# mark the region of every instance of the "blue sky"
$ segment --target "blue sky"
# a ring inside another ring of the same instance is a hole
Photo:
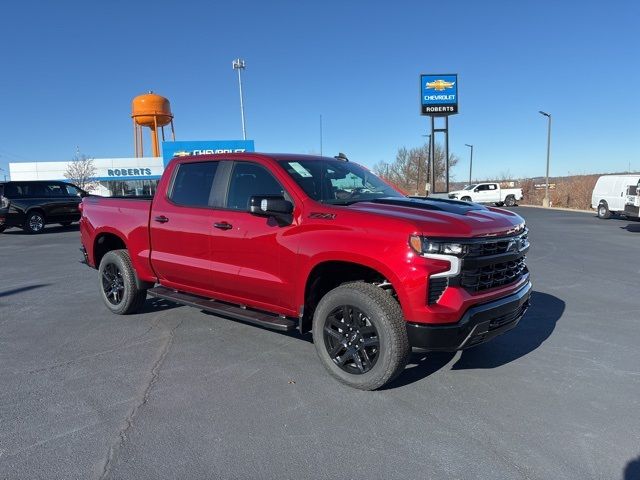
[[[640,27],[640,3],[633,1],[396,1],[246,1],[240,2],[111,0],[107,2],[22,0],[3,3],[0,33],[0,169],[12,161],[69,159],[77,148],[94,157],[133,156],[130,100],[150,89],[171,99],[178,140],[227,139],[241,138],[237,80],[230,61],[239,56],[247,61],[244,80],[248,137],[255,140],[258,151],[319,152],[319,115],[324,119],[324,153],[346,152],[351,159],[367,165],[392,160],[399,146],[418,146],[427,132],[428,119],[419,115],[419,73],[459,73],[460,114],[450,118],[450,146],[462,160],[452,173],[462,180],[468,173],[468,143],[474,144],[474,177],[492,177],[508,171],[515,176],[543,175],[546,150],[546,119],[537,113],[540,109],[553,113],[551,175],[640,169]]]

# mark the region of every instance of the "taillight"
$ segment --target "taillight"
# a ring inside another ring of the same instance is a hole
[[[0,208],[1,208],[5,209],[9,207],[10,203],[8,198],[4,196],[0,196]]]

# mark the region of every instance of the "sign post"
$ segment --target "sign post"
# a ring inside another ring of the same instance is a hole
[[[431,131],[429,148],[431,153],[430,172],[430,185],[429,194],[438,193],[448,193],[449,189],[449,153],[448,120],[449,115],[458,114],[458,95],[457,74],[423,74],[420,76],[421,108],[421,115],[431,117]],[[439,132],[445,133],[445,192],[436,192],[435,165],[435,133]],[[444,117],[444,128],[436,128],[435,123],[435,117]]]

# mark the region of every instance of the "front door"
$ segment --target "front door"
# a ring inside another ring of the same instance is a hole
[[[292,199],[275,177],[263,166],[257,163],[245,161],[240,161],[233,164],[224,208],[216,210],[212,238],[212,274],[216,285],[229,300],[259,308],[295,311],[296,307],[293,302],[295,262],[297,247],[294,242],[296,235],[290,235],[292,229],[296,228],[295,223],[284,225],[278,223],[274,218],[252,215],[248,210],[250,196],[267,195],[277,195]]]

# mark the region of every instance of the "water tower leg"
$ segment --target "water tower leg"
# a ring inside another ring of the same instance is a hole
[[[175,137],[174,124],[172,119],[171,121],[171,127],[172,137],[172,141],[175,141]]]

